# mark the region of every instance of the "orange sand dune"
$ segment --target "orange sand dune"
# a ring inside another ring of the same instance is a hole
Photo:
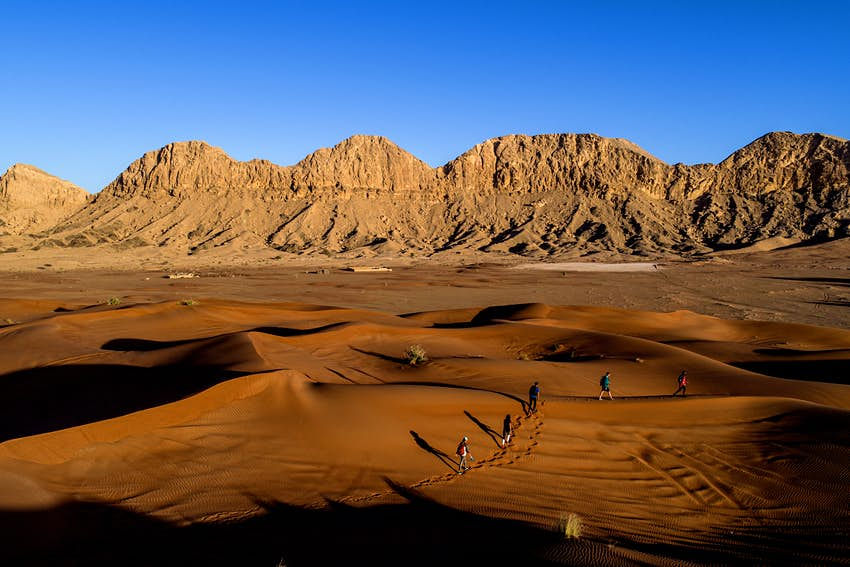
[[[850,331],[799,324],[727,320],[684,311],[666,313],[537,303],[392,314],[379,311],[300,304],[205,299],[189,306],[176,301],[54,308],[52,302],[19,304],[27,320],[0,327],[0,511],[5,535],[0,550],[3,564],[433,565],[457,563],[530,565],[841,564],[850,556],[850,384]],[[470,437],[473,469],[458,476],[455,448],[462,435]],[[555,528],[570,513],[583,521],[582,539],[565,539]],[[524,414],[527,388],[534,379],[542,385],[542,405],[537,413]],[[610,370],[615,400],[599,400],[598,376]],[[414,343],[425,347],[427,363],[408,365],[404,351]],[[680,369],[689,370],[688,397],[671,399]],[[501,447],[501,421],[509,414],[517,431],[511,445]]]

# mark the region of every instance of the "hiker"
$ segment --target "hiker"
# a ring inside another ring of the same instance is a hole
[[[684,397],[686,396],[687,380],[687,370],[682,370],[677,380],[678,385],[678,389],[674,392],[673,397],[675,397],[677,393],[682,392],[682,396]]]
[[[602,398],[604,393],[608,392],[609,399],[614,400],[610,390],[610,372],[606,370],[606,372],[600,379],[601,393],[600,391],[599,400],[603,399]]]
[[[537,408],[537,403],[540,392],[539,382],[535,381],[529,390],[528,414],[536,412]]]
[[[502,448],[506,447],[510,442],[513,431],[512,427],[511,418],[510,414],[507,414],[504,419],[503,423],[502,440]]]
[[[460,459],[459,465],[458,474],[462,474],[471,467],[468,464],[468,460],[474,460],[469,450],[468,443],[468,437],[464,436],[458,446],[456,452]]]

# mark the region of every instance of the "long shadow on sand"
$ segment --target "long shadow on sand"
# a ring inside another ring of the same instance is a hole
[[[180,365],[160,366],[152,368],[120,365],[64,365],[27,369],[0,376],[4,394],[0,399],[0,441],[62,429],[115,417],[176,401],[198,393],[219,383],[247,374],[214,367]]]
[[[451,460],[448,454],[433,447],[415,431],[411,430],[410,433],[417,445],[427,452],[436,456],[454,472],[457,468],[458,464]]]
[[[490,427],[486,424],[482,422],[468,411],[464,409],[464,414],[480,429],[492,439],[497,446],[501,448],[501,438],[500,433]]]
[[[396,357],[377,352],[364,350],[359,348],[348,345],[350,349],[361,354],[371,356],[390,362],[407,365],[410,364],[408,360],[402,357]]]
[[[202,565],[206,567],[393,566],[473,565],[504,566],[604,565],[610,567],[642,565],[671,565],[692,562],[704,565],[841,565],[847,549],[845,529],[840,526],[785,527],[767,526],[744,528],[712,538],[723,545],[695,546],[690,538],[682,542],[631,542],[613,538],[565,540],[554,531],[514,520],[487,517],[449,508],[388,480],[388,484],[406,503],[360,507],[329,501],[324,509],[294,507],[280,502],[255,500],[265,514],[242,521],[177,526],[121,508],[78,502],[43,510],[0,510],[0,565],[120,566],[125,567]]]
[[[516,521],[489,518],[448,508],[389,483],[408,502],[399,504],[358,507],[332,502],[323,510],[300,508],[277,502],[257,502],[265,511],[264,515],[240,522],[179,527],[121,509],[89,503],[75,503],[49,510],[29,511],[0,511],[0,532],[5,543],[0,548],[0,563],[5,565],[122,566],[183,566],[187,565],[264,567],[285,566],[355,566],[512,565],[545,565],[554,564],[535,556],[535,552],[559,541],[555,533]]]

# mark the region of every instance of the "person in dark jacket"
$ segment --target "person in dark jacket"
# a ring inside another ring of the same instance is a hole
[[[507,414],[503,420],[502,443],[503,448],[507,446],[510,442],[513,433],[512,422],[510,414]]]
[[[529,391],[528,414],[536,412],[538,399],[540,395],[540,391],[539,382],[535,381],[530,388]]]
[[[681,392],[683,397],[687,396],[686,395],[686,390],[688,382],[687,379],[687,371],[683,369],[677,379],[678,389],[674,392],[673,397],[675,397],[677,393]]]

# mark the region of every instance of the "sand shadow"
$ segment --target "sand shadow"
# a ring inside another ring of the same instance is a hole
[[[249,330],[251,332],[256,332],[281,337],[287,337],[308,335],[312,334],[326,332],[338,328],[344,327],[347,323],[331,323],[317,327],[305,329],[300,329],[284,327],[271,327],[267,326],[254,328]]]
[[[457,470],[458,464],[451,459],[448,454],[433,447],[416,432],[412,430],[409,432],[418,446],[422,449],[438,458],[452,470],[453,472]]]
[[[100,348],[104,350],[126,352],[138,351],[143,352],[150,352],[188,344],[196,343],[229,337],[240,334],[254,332],[279,337],[294,337],[324,332],[343,325],[338,322],[314,328],[306,329],[299,329],[283,327],[258,327],[230,333],[173,341],[161,341],[133,338],[119,338],[110,340],[103,344]]]
[[[362,354],[375,357],[386,361],[400,364],[409,365],[408,359],[401,357],[395,357],[372,351],[363,350],[353,346],[348,345],[350,349]]]
[[[772,377],[802,381],[841,384],[850,384],[850,359],[844,359],[822,360],[788,360],[729,362],[728,365]]]
[[[474,416],[468,411],[464,409],[464,414],[477,426],[486,434],[490,437],[499,448],[501,448],[501,439],[502,441],[501,433],[493,429],[486,424],[482,422]]]
[[[246,519],[218,523],[208,522],[179,526],[122,508],[76,500],[51,508],[23,510],[0,509],[0,532],[3,536],[0,557],[1,565],[52,565],[98,567],[186,566],[223,567],[323,566],[418,567],[461,564],[466,565],[510,566],[599,565],[622,566],[635,564],[634,549],[656,560],[652,564],[734,564],[807,565],[842,564],[848,548],[846,531],[843,525],[756,526],[736,528],[735,533],[717,533],[711,541],[724,541],[724,546],[695,547],[692,543],[618,540],[615,545],[591,537],[567,541],[553,529],[513,519],[490,517],[449,507],[391,480],[384,479],[394,494],[404,499],[401,503],[354,506],[328,500],[322,508],[295,506],[277,501],[252,499],[262,513]],[[787,543],[792,531],[797,540],[790,554]]]
[[[150,367],[123,365],[70,365],[38,367],[0,375],[4,395],[0,399],[0,442],[19,437],[34,435],[117,417],[179,400],[201,392],[217,384],[250,373],[225,370],[219,367],[184,364]]]
[[[151,352],[170,348],[207,340],[207,338],[170,341],[160,341],[144,339],[126,338],[116,338],[108,341],[99,347],[103,350],[125,352]]]
[[[833,285],[850,286],[850,278],[828,277],[788,277],[772,276],[765,279],[771,279],[787,281],[793,281],[817,283],[821,283]]]

